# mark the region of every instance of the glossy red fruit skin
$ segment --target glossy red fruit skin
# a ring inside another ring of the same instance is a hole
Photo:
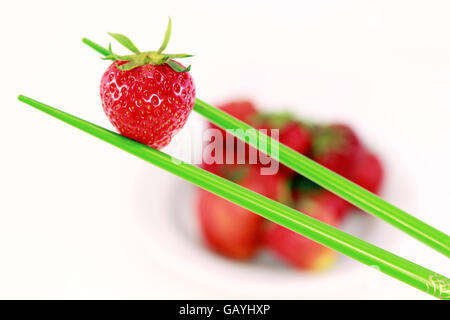
[[[362,149],[360,142],[356,134],[349,126],[342,124],[334,124],[319,129],[315,134],[314,139],[311,158],[331,170],[345,177],[349,178],[354,165]],[[325,144],[320,144],[325,140],[327,140]]]
[[[336,252],[322,245],[281,226],[271,223],[267,228],[264,235],[265,243],[274,254],[283,261],[296,268],[301,270],[318,271],[325,269],[333,263],[336,257]],[[309,204],[299,206],[299,210],[304,213],[333,226],[337,226],[336,214],[330,208],[314,204],[312,206]]]
[[[374,193],[378,193],[380,189],[382,182],[384,174],[383,166],[381,162],[376,155],[368,151],[364,151],[360,158],[358,160],[353,168],[350,178],[353,182]]]
[[[104,112],[117,130],[123,135],[154,148],[160,149],[167,145],[175,134],[184,126],[193,107],[195,99],[195,86],[191,75],[187,72],[176,72],[166,64],[160,65],[147,64],[128,71],[120,71],[115,64],[121,65],[127,62],[121,61],[116,61],[109,66],[102,77],[100,87],[100,94]]]

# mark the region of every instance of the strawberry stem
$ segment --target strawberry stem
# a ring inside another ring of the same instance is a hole
[[[187,68],[184,68],[171,59],[192,57],[194,55],[188,54],[169,54],[163,53],[169,42],[171,34],[171,20],[169,16],[169,20],[164,39],[162,44],[158,51],[152,51],[140,52],[131,40],[127,37],[121,34],[115,33],[107,33],[123,46],[134,53],[133,55],[127,55],[121,56],[114,53],[111,48],[111,44],[109,44],[108,50],[108,54],[102,59],[106,60],[121,61],[126,61],[128,62],[122,65],[117,65],[117,68],[124,71],[130,70],[147,64],[158,65],[166,64],[174,70],[178,72],[188,72],[191,68],[190,64]]]

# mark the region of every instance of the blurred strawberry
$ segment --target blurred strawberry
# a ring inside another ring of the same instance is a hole
[[[294,150],[302,154],[308,154],[311,146],[311,136],[308,129],[305,126],[298,122],[295,122],[288,124],[280,129],[279,141]]]
[[[292,202],[291,199],[289,187],[289,182],[287,178],[279,174],[271,175],[261,175],[261,167],[256,165],[218,165],[215,171],[218,175],[230,180],[253,191],[277,201],[284,203],[288,203]]]
[[[197,207],[200,225],[204,239],[211,249],[218,253],[231,258],[244,260],[251,258],[260,246],[262,224],[265,219],[255,214],[226,200],[204,190],[200,189],[198,194]]]
[[[312,201],[325,210],[329,210],[331,214],[332,213],[336,215],[336,222],[341,222],[348,212],[351,207],[350,203],[336,195],[324,189],[321,189],[316,192],[311,193],[313,194],[308,195],[309,201]]]
[[[292,114],[288,113],[260,113],[252,117],[251,123],[258,129],[266,129],[269,136],[274,137],[270,129],[279,129],[279,134],[278,139],[281,143],[302,154],[308,154],[311,147],[311,135],[309,130],[306,125],[296,120]],[[294,171],[281,164],[280,169],[282,173],[292,177],[296,174]]]
[[[251,258],[260,246],[262,237],[263,218],[224,199],[203,190],[199,190],[197,206],[201,230],[204,238],[207,243],[212,249],[221,254],[228,257],[238,259],[247,259]],[[279,175],[268,175],[264,176],[260,175],[259,167],[248,165],[217,165],[207,167],[213,173],[237,183],[245,187],[274,200],[286,203],[290,203],[290,194],[287,181],[285,178]]]
[[[250,120],[253,115],[257,113],[257,110],[253,103],[248,100],[236,100],[219,106],[219,110],[220,109],[228,114],[229,114],[238,119],[247,123],[249,123]]]
[[[277,224],[270,224],[265,231],[265,242],[271,251],[282,260],[298,269],[314,271],[319,271],[330,267],[336,258],[336,252],[292,231]],[[301,201],[298,206],[298,210],[315,218],[333,226],[338,225],[337,213],[325,202],[307,198]]]
[[[342,124],[334,124],[331,125],[320,127],[316,130],[313,141],[312,148],[312,159],[316,161],[331,170],[346,177],[349,177],[359,155],[362,149],[358,138],[351,128]]]
[[[244,122],[249,123],[251,118],[257,113],[257,110],[253,103],[247,100],[236,100],[219,106],[219,109],[232,116]],[[225,132],[225,130],[216,126],[215,124],[209,123],[209,127],[213,129],[218,129],[221,133],[223,138],[222,142],[223,158],[222,162],[226,164],[226,153],[232,152],[234,161],[236,164],[237,160],[238,143],[243,143],[240,140]],[[250,146],[245,145],[245,158],[245,163],[249,163],[249,150]],[[227,140],[232,139],[234,148],[231,150],[227,150],[226,145]]]
[[[359,185],[368,190],[374,193],[378,193],[382,182],[383,176],[383,168],[381,163],[379,159],[372,153],[368,151],[364,150],[358,160],[354,166],[349,178],[354,182]]]
[[[339,222],[345,217],[349,210],[353,206],[345,200],[321,187],[315,183],[308,179],[300,175],[297,175],[291,180],[292,196],[294,200],[298,203],[303,200],[306,199],[317,202],[322,207],[331,209],[332,212],[336,213],[336,217]]]
[[[309,152],[311,145],[311,135],[308,128],[304,124],[300,122],[290,113],[260,113],[253,116],[251,122],[257,129],[264,129],[268,130],[268,134],[270,137],[270,129],[279,129],[279,141],[294,150],[302,154],[306,154]]]

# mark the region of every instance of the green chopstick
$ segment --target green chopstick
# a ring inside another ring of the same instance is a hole
[[[228,200],[272,221],[365,264],[373,267],[416,288],[441,299],[450,299],[450,279],[400,257],[324,223],[298,211],[215,175],[193,165],[183,162],[164,153],[67,113],[20,94],[19,100],[73,126],[174,174],[204,189]]]
[[[279,162],[283,164],[328,190],[343,198],[357,207],[385,221],[445,255],[450,258],[450,237],[446,234],[400,209],[367,190],[328,169],[308,158],[296,152],[283,144],[279,144]],[[243,129],[243,131],[237,130],[233,133],[240,139],[245,141],[246,137],[248,143],[258,149],[258,141],[264,145],[270,145],[265,143],[270,142],[271,138],[264,134],[258,132],[258,130],[248,130],[253,128],[247,124],[231,116],[199,99],[195,100],[194,110],[219,127],[226,129]],[[107,49],[86,38],[82,38],[83,42],[104,56],[109,54]]]

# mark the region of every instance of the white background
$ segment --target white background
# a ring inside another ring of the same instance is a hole
[[[343,256],[335,269],[323,275],[310,275],[284,268],[232,263],[210,254],[172,225],[173,204],[184,200],[186,216],[190,214],[189,197],[179,192],[192,192],[189,186],[169,174],[20,103],[16,99],[19,92],[111,129],[101,108],[98,90],[99,80],[108,63],[79,41],[84,35],[105,45],[110,41],[106,32],[119,32],[130,36],[142,50],[159,48],[169,14],[173,21],[172,40],[167,51],[194,53],[192,73],[197,85],[197,96],[214,103],[237,97],[251,97],[266,109],[289,109],[312,119],[345,121],[354,126],[368,144],[380,154],[386,163],[387,177],[383,197],[449,234],[450,230],[449,194],[450,190],[450,128],[450,3],[446,1],[226,1],[224,5],[214,1],[24,1],[2,1],[0,5],[0,95],[1,99],[0,204],[0,298],[363,298],[429,298],[424,294]],[[362,237],[400,255],[448,276],[450,267],[448,259],[382,222],[364,219],[374,226],[369,233],[355,231]],[[199,120],[194,114],[169,151],[184,139]]]

